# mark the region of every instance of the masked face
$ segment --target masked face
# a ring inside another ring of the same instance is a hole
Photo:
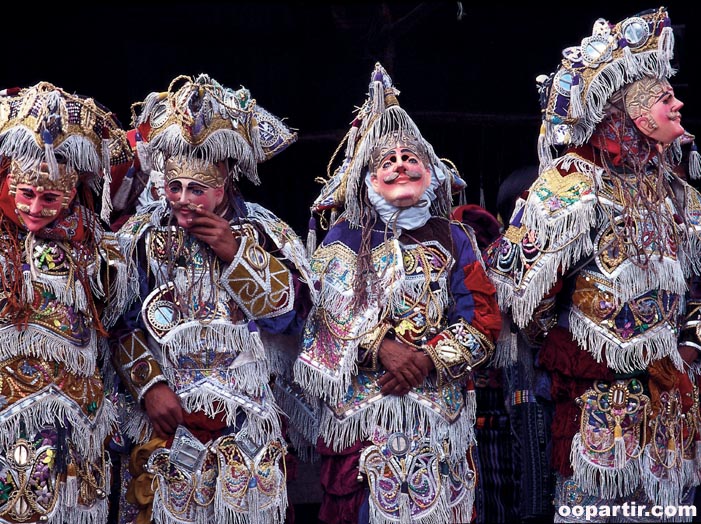
[[[195,207],[212,212],[222,203],[225,195],[224,185],[225,171],[221,165],[199,161],[194,162],[181,158],[171,158],[166,161],[164,190],[166,198],[170,201],[174,216],[180,226],[184,228],[188,228],[188,219],[196,214]]]
[[[181,227],[188,228],[188,219],[194,216],[196,212],[193,209],[197,207],[201,208],[212,213],[223,200],[224,192],[224,188],[211,188],[193,179],[181,178],[177,178],[169,181],[165,188],[166,197],[170,201],[174,216]]]
[[[65,207],[65,203],[71,201],[75,195],[76,189],[71,190],[66,197],[66,193],[58,190],[46,189],[28,184],[21,183],[16,185],[15,200],[15,206],[19,216],[27,229],[32,232],[37,232],[52,222],[59,214],[61,210]]]
[[[387,202],[396,207],[410,207],[417,204],[431,183],[431,171],[426,166],[417,151],[405,144],[397,144],[394,148],[388,149],[377,161],[375,170],[370,179],[371,184],[376,193],[383,197]]]
[[[626,110],[635,123],[636,127],[645,135],[658,142],[665,145],[671,144],[675,139],[683,135],[685,131],[681,124],[681,116],[680,111],[684,104],[675,97],[674,91],[668,82],[646,77],[632,84],[628,89],[625,99]]]

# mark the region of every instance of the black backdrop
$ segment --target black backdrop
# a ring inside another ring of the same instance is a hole
[[[493,211],[498,185],[513,169],[535,162],[539,117],[535,76],[552,72],[560,61],[560,51],[591,34],[592,23],[600,16],[613,22],[659,4],[632,2],[558,3],[522,2],[520,6],[496,2],[407,2],[287,3],[262,1],[233,3],[173,2],[166,4],[57,4],[41,7],[32,2],[14,2],[2,21],[3,58],[0,70],[0,88],[31,85],[44,79],[72,92],[92,96],[115,112],[127,127],[130,123],[130,105],[153,91],[165,90],[174,76],[207,73],[229,88],[247,87],[260,104],[298,130],[298,142],[260,167],[262,186],[242,185],[247,197],[271,209],[304,235],[310,206],[320,187],[313,179],[326,174],[328,161],[353,118],[353,109],[364,101],[373,64],[379,60],[390,73],[401,94],[399,100],[440,155],[453,160],[468,183],[467,201],[479,204],[482,187],[487,207]],[[667,2],[677,41],[675,59],[680,72],[672,80],[678,97],[685,102],[682,121],[691,133],[701,133],[698,66],[701,19],[692,15],[692,1]]]

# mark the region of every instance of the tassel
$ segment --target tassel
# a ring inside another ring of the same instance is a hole
[[[66,508],[74,507],[78,504],[78,482],[75,464],[71,462],[68,466],[67,469],[64,492],[64,503]]]
[[[579,83],[579,78],[575,76],[573,80],[573,84],[570,91],[570,107],[569,116],[573,118],[577,119],[581,118],[584,114],[584,110],[581,97],[581,89]]]
[[[693,180],[697,180],[701,179],[701,156],[696,145],[694,141],[691,146],[689,154],[688,163],[687,174],[689,178]]]
[[[316,229],[316,221],[312,215],[309,221],[308,231],[307,238],[306,247],[308,258],[312,257],[316,249],[317,240]]]
[[[399,502],[398,500],[399,510],[399,520],[400,524],[412,524],[413,520],[411,510],[411,500],[408,494],[403,491],[399,496]],[[402,490],[406,489],[403,485]]]
[[[188,284],[187,271],[185,267],[181,266],[177,266],[175,270],[174,285],[175,283],[176,289],[180,292],[186,292],[188,289]]]
[[[150,174],[153,168],[153,163],[151,154],[150,150],[145,142],[144,142],[141,134],[137,132],[135,135],[137,156],[139,161],[140,167],[142,172],[146,174]]]
[[[42,132],[42,138],[44,142],[44,148],[46,160],[51,180],[55,181],[58,180],[60,175],[57,160],[55,154],[53,143],[53,138],[51,134],[47,129]]]
[[[537,149],[539,160],[541,165],[544,165],[552,163],[552,153],[549,144],[547,140],[547,127],[545,121],[541,125],[538,139],[537,144]]]
[[[635,71],[636,68],[634,59],[633,54],[629,46],[626,45],[623,50],[623,55],[625,67],[627,71]]]
[[[485,209],[486,209],[486,203],[484,189],[484,188],[481,182],[480,187],[480,206]]]
[[[261,162],[265,160],[265,155],[262,146],[260,136],[260,131],[257,120],[256,118],[252,118],[251,137],[251,143],[255,157],[258,162]]]
[[[659,72],[660,76],[667,77],[671,76],[673,71],[671,63],[674,53],[674,39],[672,27],[664,27],[658,41],[658,54],[659,58],[658,63],[660,71]]]
[[[113,202],[113,208],[118,211],[121,211],[125,209],[132,187],[135,169],[133,165],[129,167],[129,168],[123,179],[121,184],[116,193]]]
[[[103,174],[104,174],[102,190],[102,204],[100,216],[106,221],[109,222],[112,211],[112,204],[110,196],[111,190],[111,165],[110,142],[110,131],[108,127],[104,126],[102,129],[102,141],[101,146]]]
[[[352,124],[347,137],[345,157],[347,159],[351,159],[354,153],[360,125],[360,120],[355,119]]]
[[[623,438],[623,434],[621,426],[619,420],[617,418],[616,423],[614,430],[614,467],[617,469],[622,469],[625,465],[627,461],[627,455],[625,446],[625,442]]]
[[[382,114],[385,110],[384,87],[382,82],[376,80],[372,82],[371,86],[372,94],[371,92],[372,100],[372,112],[376,114]]]
[[[510,333],[509,356],[510,360],[507,364],[511,364],[517,362],[518,358],[518,331],[512,329]]]
[[[32,304],[34,300],[34,290],[32,278],[32,274],[30,270],[23,271],[24,283],[24,291],[27,303]]]
[[[258,524],[260,521],[259,517],[261,517],[260,512],[259,492],[257,486],[257,482],[255,478],[251,478],[249,482],[248,490],[247,495],[248,514],[250,517],[250,524]]]

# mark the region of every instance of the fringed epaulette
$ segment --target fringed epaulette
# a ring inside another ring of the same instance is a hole
[[[682,181],[680,181],[685,187],[684,195],[685,199],[685,204],[684,215],[687,226],[688,242],[680,249],[679,258],[684,268],[689,269],[696,275],[701,275],[701,257],[697,256],[701,249],[701,194],[698,190]]]
[[[378,304],[385,304],[391,301],[392,293],[396,293],[397,283],[404,281],[402,258],[397,240],[381,244],[373,250],[373,261],[379,274],[384,273],[386,280],[381,289],[384,296],[372,298],[365,309],[359,311],[354,305],[353,283],[357,269],[354,262],[358,256],[353,249],[341,241],[318,247],[311,263],[312,270],[321,275],[325,282],[305,325],[302,343],[302,352],[294,367],[295,379],[312,395],[336,402],[344,397],[357,366],[357,348],[364,336],[372,331],[380,321],[381,308]]]
[[[544,170],[531,188],[524,206],[513,218],[510,225],[488,254],[488,272],[497,290],[499,302],[503,311],[511,310],[514,320],[519,327],[523,328],[531,321],[534,311],[555,283],[559,275],[583,257],[591,254],[593,247],[590,231],[596,223],[596,198],[593,193],[596,183],[595,167],[577,155],[566,155]],[[573,167],[573,171],[563,177],[561,171],[568,171]]]
[[[108,277],[106,306],[102,313],[102,323],[108,328],[114,324],[126,310],[131,303],[138,295],[138,279],[136,267],[132,259],[123,257],[116,234],[107,231],[100,244],[102,256],[110,271]]]

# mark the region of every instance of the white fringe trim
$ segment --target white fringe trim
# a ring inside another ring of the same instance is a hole
[[[216,522],[224,522],[234,524],[281,524],[285,522],[285,515],[288,504],[287,489],[284,481],[280,487],[280,495],[276,502],[265,509],[260,509],[260,494],[257,487],[249,487],[247,494],[247,510],[243,512],[237,511],[233,508],[226,505],[221,496],[215,496],[215,516]],[[218,484],[217,489],[217,495],[221,494],[221,488]],[[211,524],[211,518],[208,524]]]
[[[212,389],[207,382],[187,393],[177,392],[184,407],[188,412],[203,411],[210,419],[224,413],[227,426],[235,428],[237,415],[243,411],[246,416],[245,426],[247,434],[255,441],[268,441],[276,438],[281,434],[280,411],[273,401],[272,392],[268,391],[262,403],[252,402],[243,395],[234,393],[227,394],[220,388]]]
[[[184,138],[179,124],[172,124],[149,142],[148,146],[151,151],[157,150],[163,153],[165,157],[176,156],[186,156],[200,159],[206,163],[212,163],[225,158],[235,158],[239,169],[253,184],[260,184],[257,169],[257,161],[253,148],[238,131],[227,129],[221,129],[213,132],[200,144],[193,146]]]
[[[429,410],[420,397],[411,392],[403,397],[391,396],[382,397],[362,407],[360,411],[341,421],[335,417],[331,409],[324,405],[321,413],[320,434],[326,442],[335,452],[347,448],[359,439],[369,440],[378,427],[382,427],[389,433],[401,431],[414,425],[429,429],[431,448],[441,449],[446,439],[451,443],[450,456],[451,460],[459,460],[465,456],[470,447],[476,443],[474,428],[476,417],[475,391],[467,391],[465,401],[465,408],[456,421],[451,424],[438,413]]]
[[[577,308],[571,307],[569,317],[570,331],[581,349],[588,351],[597,362],[602,362],[605,353],[607,366],[619,373],[628,373],[647,368],[650,363],[669,356],[676,368],[683,372],[684,364],[677,350],[677,336],[670,325],[665,324],[646,331],[643,335],[625,342],[610,334],[605,328],[586,317]]]
[[[668,464],[675,464],[670,469],[652,460],[650,455],[653,444],[649,444],[645,447],[642,459],[643,483],[644,490],[647,496],[653,504],[664,506],[680,506],[681,500],[683,483],[681,466],[677,450],[666,450],[666,455],[663,460]],[[663,479],[657,476],[652,471],[661,468],[666,475]]]
[[[92,375],[96,367],[96,356],[98,352],[96,333],[90,328],[90,339],[85,347],[79,347],[72,344],[66,339],[54,332],[30,323],[24,330],[20,331],[13,325],[5,326],[0,329],[0,360],[7,360],[22,355],[30,356],[49,361],[55,361],[63,363],[69,372],[86,376]]]
[[[232,324],[230,319],[219,319],[206,323],[202,323],[196,320],[183,323],[170,331],[158,341],[162,346],[163,351],[172,362],[177,362],[179,357],[194,353],[198,354],[202,352],[203,348],[214,348],[219,352],[231,352],[234,348],[239,354],[250,352],[261,367],[265,367],[265,373],[269,374],[265,351],[259,335],[255,336],[249,329],[248,324]],[[244,383],[253,379],[243,379]]]
[[[573,478],[583,491],[600,498],[611,499],[621,496],[627,496],[634,492],[640,484],[641,467],[639,458],[629,458],[623,467],[616,469],[609,467],[603,467],[593,463],[586,456],[587,452],[581,438],[581,434],[577,433],[573,438],[570,456],[571,464],[574,472]],[[640,450],[635,450],[634,455],[638,454]]]
[[[106,499],[97,500],[90,508],[79,504],[70,504],[65,501],[60,505],[55,513],[55,520],[51,518],[51,522],[64,522],[72,524],[103,524],[108,521],[109,509],[109,501]]]
[[[54,386],[50,385],[42,390],[18,401],[4,411],[0,423],[0,447],[6,455],[9,446],[13,445],[23,426],[32,435],[45,427],[54,427],[57,419],[66,423],[71,429],[71,439],[79,454],[91,460],[101,457],[105,441],[116,428],[117,412],[112,403],[106,398],[91,420],[86,417],[78,405]]]
[[[599,67],[599,71],[590,82],[582,106],[582,115],[575,125],[569,125],[572,145],[582,145],[588,141],[595,127],[604,118],[604,108],[612,93],[620,89],[624,85],[646,76],[652,76],[658,78],[670,78],[675,72],[670,63],[674,41],[672,27],[664,27],[658,42],[658,50],[639,52]],[[551,144],[557,144],[555,124],[547,121],[547,142]]]

